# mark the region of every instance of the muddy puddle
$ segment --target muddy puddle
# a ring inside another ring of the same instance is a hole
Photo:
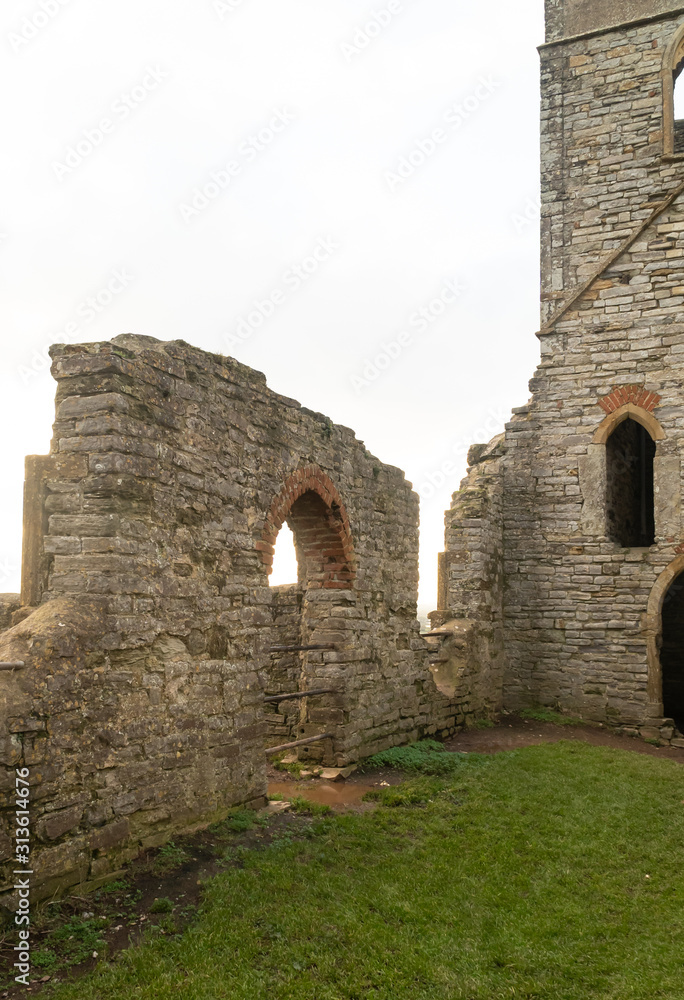
[[[309,801],[340,808],[361,803],[364,795],[378,786],[368,784],[350,783],[343,781],[336,782],[316,781],[270,781],[268,785],[268,795],[281,794],[286,801],[296,796],[300,796]]]

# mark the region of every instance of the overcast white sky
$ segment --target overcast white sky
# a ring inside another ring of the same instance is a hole
[[[265,373],[271,387],[352,428],[379,459],[402,468],[424,498],[421,505],[421,605],[436,607],[436,553],[443,548],[443,513],[465,470],[467,446],[500,432],[512,406],[524,404],[538,355],[538,45],[543,39],[543,0],[491,0],[487,5],[441,0],[119,0],[11,0],[0,14],[3,207],[0,213],[2,488],[0,496],[0,591],[19,590],[23,456],[49,450],[55,388],[44,354],[48,343],[107,340],[123,331],[185,341],[208,350],[222,351]]]

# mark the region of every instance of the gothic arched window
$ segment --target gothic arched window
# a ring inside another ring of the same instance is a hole
[[[617,425],[606,441],[606,501],[607,533],[611,540],[623,547],[646,547],[655,543],[654,498],[654,460],[656,448],[654,441],[644,425],[628,417]]]

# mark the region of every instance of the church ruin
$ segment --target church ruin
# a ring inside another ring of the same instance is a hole
[[[380,464],[350,431],[268,389],[264,376],[232,360],[175,342],[125,335],[110,342],[52,347],[57,412],[50,455],[26,459],[22,594],[0,598],[0,756],[3,786],[0,816],[0,904],[11,895],[15,767],[30,768],[33,898],[56,894],[75,884],[96,885],[144,847],[161,843],[179,831],[210,823],[237,803],[265,804],[267,749],[294,741],[327,763],[340,766],[396,744],[453,732],[476,707],[436,686],[416,616],[418,569],[418,498],[398,469]],[[300,581],[292,587],[270,588],[268,576],[278,531],[286,520],[295,535]]]
[[[553,706],[645,735],[684,744],[673,722],[684,728],[684,544],[681,503],[684,430],[681,369],[684,344],[684,123],[676,92],[684,63],[684,7],[667,0],[546,0],[547,42],[540,47],[542,91],[541,362],[530,384],[531,400],[515,410],[503,436],[470,450],[469,473],[446,516],[446,550],[440,562],[440,607],[433,624],[459,623],[460,637],[496,686],[489,693],[494,705],[510,710],[533,704]]]
[[[142,849],[218,818],[235,804],[265,802],[267,748],[289,742],[329,764],[342,765],[426,735],[448,736],[470,718],[542,704],[683,745],[684,542],[681,507],[684,424],[680,359],[684,357],[684,130],[675,91],[684,62],[684,9],[666,0],[547,0],[547,41],[542,47],[542,286],[541,359],[527,404],[516,409],[502,436],[469,450],[469,472],[446,515],[446,549],[440,558],[439,604],[427,639],[417,622],[418,498],[399,470],[379,463],[350,431],[270,390],[260,373],[182,342],[125,335],[106,342],[52,348],[57,410],[50,455],[27,458],[21,595],[0,596],[0,906],[13,907],[14,774],[17,766],[31,769],[33,898],[97,886]],[[294,532],[300,579],[291,587],[268,587],[275,540],[285,521]]]

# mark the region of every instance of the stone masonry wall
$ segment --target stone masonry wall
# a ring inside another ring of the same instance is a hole
[[[684,282],[684,203],[681,196],[666,204],[681,181],[681,164],[663,158],[664,101],[662,75],[664,53],[682,20],[681,16],[542,50],[542,256],[543,318],[589,280],[583,295],[541,333],[542,360],[530,387],[533,394],[525,420],[508,424],[505,525],[506,631],[507,670],[504,699],[510,707],[536,700],[627,726],[654,726],[663,712],[656,678],[649,670],[648,598],[659,576],[674,558],[682,536],[681,508],[684,413],[681,408]],[[656,545],[625,550],[607,538],[605,503],[605,444],[593,440],[607,413],[601,402],[620,386],[639,387],[632,416],[646,423],[653,414],[662,428],[655,459]]]
[[[671,12],[681,12],[682,6],[677,0],[546,0],[546,41],[556,41],[563,38],[617,26],[644,18],[656,17]]]
[[[272,587],[273,626],[273,646],[302,646],[302,607],[304,596],[303,587],[296,584]],[[269,695],[278,695],[303,690],[302,651],[272,652],[267,673],[265,693]],[[302,718],[304,707],[299,700],[266,705],[266,718],[268,726],[266,746],[276,746],[297,739],[299,735],[296,730]]]
[[[547,320],[570,293],[589,278],[604,259],[637,229],[681,182],[681,165],[677,160],[663,161],[663,61],[665,52],[682,19],[683,15],[586,39],[541,47],[541,130],[542,228],[541,232],[543,321]]]
[[[263,697],[291,682],[296,690],[333,686],[339,693],[303,703],[298,730],[332,735],[322,748],[331,763],[344,764],[380,749],[428,734],[452,732],[459,718],[456,705],[435,688],[417,618],[418,499],[399,470],[380,464],[348,430],[268,389],[262,375],[221,356],[208,354],[186,344],[125,335],[107,343],[53,347],[57,413],[50,455],[27,460],[22,607],[7,604],[8,628],[0,634],[0,661],[24,661],[24,669],[0,672],[0,901],[11,907],[10,839],[14,767],[31,767],[34,896],[55,894],[76,883],[95,884],[143,846],[162,842],[178,830],[209,822],[235,803],[264,801],[267,718]],[[276,533],[286,519],[295,533],[301,570],[295,606],[267,581]],[[304,644],[331,646],[279,665],[270,648],[300,634]]]
[[[481,559],[483,530],[500,547],[503,564],[502,628],[504,653],[503,706],[511,710],[540,702],[650,736],[671,737],[673,728],[663,716],[661,669],[659,658],[660,610],[668,582],[684,569],[682,517],[684,426],[682,388],[684,381],[684,200],[681,158],[666,153],[666,92],[673,70],[664,60],[684,22],[684,13],[542,47],[542,295],[541,362],[530,384],[531,398],[506,426],[500,470],[503,520],[469,526],[454,503],[449,541],[457,566],[471,566],[475,584],[489,580]],[[655,545],[623,549],[607,535],[606,441],[616,420],[628,417],[644,425],[655,441]],[[578,4],[547,4],[551,37],[558,25],[556,14],[574,16]],[[453,569],[448,605],[458,611],[462,604],[456,587],[460,571]],[[468,481],[475,487],[480,474],[476,466]],[[651,5],[644,4],[636,14],[651,15]]]
[[[502,434],[487,445],[473,445],[468,454],[469,469],[459,491],[454,493],[450,510],[445,513],[445,552],[440,554],[438,611],[430,615],[431,624],[444,638],[437,640],[433,664],[439,680],[450,680],[465,700],[465,714],[480,717],[493,715],[502,708],[503,663],[503,561],[502,505],[503,501],[502,462],[504,443]]]

